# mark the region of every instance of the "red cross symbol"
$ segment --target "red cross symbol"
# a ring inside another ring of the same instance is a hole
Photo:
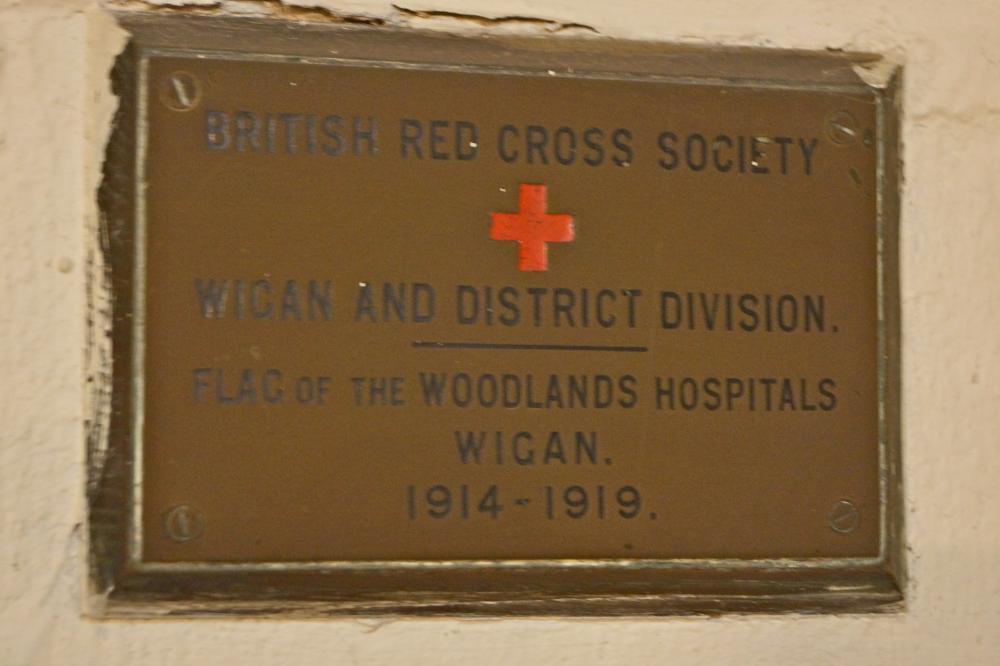
[[[549,214],[545,212],[547,205],[547,189],[545,185],[521,184],[519,188],[519,213],[493,213],[490,238],[495,240],[517,241],[519,245],[518,264],[519,271],[546,271],[548,267],[547,262],[547,242],[571,242],[574,238],[573,216],[566,214]]]

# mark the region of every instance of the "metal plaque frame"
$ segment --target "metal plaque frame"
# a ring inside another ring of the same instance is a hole
[[[89,611],[96,616],[299,615],[431,614],[436,615],[660,615],[673,613],[887,611],[901,609],[905,584],[900,447],[900,322],[898,252],[899,184],[899,69],[870,54],[694,47],[588,39],[470,37],[344,24],[291,24],[267,20],[194,17],[156,13],[124,13],[119,17],[133,39],[116,64],[113,83],[120,102],[99,195],[104,272],[92,277],[92,291],[107,287],[113,304],[109,322],[92,306],[92,328],[110,327],[112,350],[108,371],[92,377],[93,396],[109,416],[91,423],[88,446]],[[142,438],[144,363],[144,223],[146,67],[150,58],[163,55],[248,61],[281,61],[476,72],[540,73],[571,68],[572,77],[811,90],[869,95],[876,103],[879,386],[880,552],[876,558],[750,559],[599,559],[436,561],[326,561],[242,563],[150,563],[141,560]]]

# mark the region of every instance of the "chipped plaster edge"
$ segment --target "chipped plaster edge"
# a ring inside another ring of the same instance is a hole
[[[889,88],[893,80],[898,74],[903,65],[903,59],[897,54],[890,54],[877,59],[868,61],[852,63],[852,68],[855,74],[869,87],[881,90]]]
[[[91,4],[83,10],[86,90],[92,92],[84,98],[83,134],[84,138],[84,163],[82,167],[82,186],[84,190],[84,243],[85,335],[83,357],[84,389],[82,393],[83,435],[86,446],[84,485],[86,524],[90,524],[90,501],[97,491],[107,460],[111,415],[112,358],[111,330],[114,305],[106,253],[110,241],[98,198],[102,182],[107,147],[119,101],[112,89],[111,69],[117,57],[126,47],[128,36],[108,10]],[[85,547],[80,549],[82,584],[81,611],[86,618],[102,615],[106,602],[105,595],[95,588],[92,570],[90,529],[83,529]]]
[[[580,37],[598,37],[602,34],[593,26],[551,15],[534,15],[499,12],[491,13],[470,13],[393,3],[387,3],[380,7],[348,0],[333,2],[326,0],[102,0],[102,6],[116,12],[142,12],[183,13],[189,15],[268,18],[302,22],[345,23],[413,29],[437,30],[466,34],[494,33],[499,34],[534,35],[568,34]]]

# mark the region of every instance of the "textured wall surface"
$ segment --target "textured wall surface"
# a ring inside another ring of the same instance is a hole
[[[124,38],[93,0],[0,0],[0,448],[0,664],[469,664],[655,663],[670,664],[1000,664],[1000,387],[1000,167],[1000,4],[992,1],[850,0],[721,0],[710,4],[671,0],[409,0],[392,5],[376,0],[289,0],[285,2],[175,0],[148,4],[213,5],[231,14],[267,11],[303,16],[292,5],[381,18],[392,23],[444,29],[597,33],[604,36],[675,41],[878,51],[905,65],[905,186],[902,227],[904,441],[907,529],[911,582],[906,613],[874,617],[744,617],[643,620],[419,620],[94,622],[83,618],[84,427],[87,335],[86,258],[94,234],[94,191],[113,101],[105,75]]]

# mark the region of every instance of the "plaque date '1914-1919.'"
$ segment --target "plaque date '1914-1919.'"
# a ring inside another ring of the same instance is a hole
[[[600,484],[591,486],[575,484],[555,487],[550,484],[513,498],[495,483],[478,489],[465,484],[455,487],[439,484],[425,486],[408,485],[406,489],[406,504],[408,517],[412,520],[427,518],[442,520],[450,518],[465,520],[477,518],[499,519],[520,512],[541,511],[547,520],[568,519],[579,520],[588,518],[597,520],[616,519],[630,520],[640,517],[644,505],[638,489],[630,484],[611,488]],[[658,515],[654,512],[647,512],[644,517],[655,521]]]

